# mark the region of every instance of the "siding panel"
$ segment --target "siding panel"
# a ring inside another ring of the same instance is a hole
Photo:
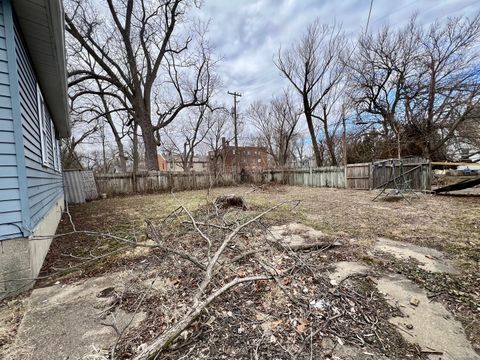
[[[54,170],[54,158],[52,146],[52,138],[50,125],[46,126],[47,152],[48,163],[46,167],[42,162],[41,154],[40,131],[40,121],[38,116],[37,83],[36,77],[27,51],[21,33],[16,25],[15,32],[15,36],[21,111],[27,182],[28,201],[32,223],[32,229],[42,219],[51,208],[55,202],[63,193],[63,182],[61,172]],[[47,108],[47,116],[50,117],[49,113]]]
[[[14,125],[11,98],[12,97],[9,77],[8,73],[7,48],[5,38],[5,25],[3,11],[3,2],[0,0],[0,106],[0,211],[0,239],[22,236],[20,229],[22,225],[21,218],[21,207],[19,185],[17,164],[16,163],[16,152],[13,133]]]

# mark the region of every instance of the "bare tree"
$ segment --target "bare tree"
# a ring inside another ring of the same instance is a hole
[[[276,165],[282,167],[287,165],[291,159],[292,151],[292,144],[294,139],[297,134],[296,132],[301,113],[295,106],[292,98],[286,90],[282,95],[272,99],[269,104],[265,104],[259,101],[254,102],[250,107],[248,111],[248,116],[256,130],[257,134],[257,138],[262,146],[266,148],[269,153],[273,158]]]
[[[275,63],[280,72],[290,83],[301,98],[303,109],[311,139],[317,166],[321,166],[324,161],[318,141],[318,136],[315,124],[315,119],[327,121],[319,112],[319,108],[330,107],[329,102],[334,98],[329,96],[339,84],[342,79],[344,65],[341,59],[347,47],[347,41],[340,27],[335,25],[322,25],[318,20],[309,26],[300,41],[286,50],[280,49]],[[329,126],[323,127],[328,130]]]
[[[163,136],[167,139],[167,146],[171,149],[170,152],[173,152],[179,155],[181,162],[181,166],[184,172],[190,172],[193,167],[193,163],[197,148],[203,141],[213,125],[211,114],[214,112],[205,106],[190,110],[181,124],[178,126],[176,131],[172,131],[172,129],[163,132]]]
[[[420,45],[418,49],[420,53],[416,60],[416,78],[408,84],[409,94],[405,103],[407,119],[414,129],[417,141],[423,150],[423,155],[428,158],[443,157],[444,147],[455,135],[459,126],[473,115],[480,103],[480,58],[477,48],[480,44],[480,13],[473,18],[462,17],[449,19],[446,23],[436,22],[424,31],[419,32]]]
[[[305,163],[309,156],[307,147],[306,143],[306,139],[304,135],[299,130],[299,132],[294,138],[292,142],[292,158],[293,158],[295,162],[295,166],[300,167],[306,166],[305,165]]]
[[[72,128],[75,129],[70,137],[62,141],[61,153],[63,168],[67,169],[76,168],[81,168],[82,166],[81,158],[79,155],[78,148],[85,140],[99,134],[98,133],[101,128],[101,121],[89,107],[87,111],[83,106],[85,104],[76,103],[72,97],[70,97],[71,110],[70,115],[70,119]]]
[[[211,123],[211,127],[205,131],[203,142],[207,147],[208,151],[210,167],[209,171],[214,175],[215,179],[223,173],[224,169],[224,146],[235,138],[230,126],[230,114],[223,107],[210,115],[212,116]]]
[[[356,53],[347,59],[350,86],[353,90],[353,100],[361,124],[367,124],[366,129],[372,130],[372,124],[377,134],[382,135],[384,140],[375,142],[383,148],[382,153],[385,157],[389,141],[396,142],[396,153],[399,158],[405,152],[415,155],[423,155],[428,158],[445,158],[447,145],[457,132],[458,126],[467,119],[478,104],[480,99],[478,45],[480,36],[480,18],[478,14],[471,20],[465,17],[450,19],[446,22],[435,22],[426,29],[422,29],[414,15],[408,25],[396,31],[387,26],[375,35],[367,34],[359,39]]]
[[[363,117],[360,122],[377,123],[382,130],[385,139],[389,139],[393,132],[396,143],[397,157],[401,158],[401,132],[402,120],[399,116],[404,104],[407,81],[414,75],[414,66],[418,51],[417,47],[418,35],[415,16],[405,28],[396,31],[386,26],[376,34],[365,34],[359,38],[355,55],[347,58],[346,62],[350,71],[349,76],[350,85],[353,89],[353,100],[360,116],[367,115],[367,118]]]
[[[78,0],[70,0],[66,9],[66,29],[77,46],[77,53],[87,54],[96,62],[93,69],[82,65],[81,61],[77,62],[78,68],[69,72],[69,85],[72,86],[95,79],[112,86],[115,90],[107,94],[125,102],[132,116],[131,120],[140,128],[145,146],[147,169],[158,170],[157,152],[158,140],[158,131],[173,121],[183,108],[207,105],[210,96],[211,60],[210,56],[203,56],[199,63],[185,61],[191,37],[182,38],[178,29],[179,25],[185,22],[187,10],[196,2],[176,0],[161,2],[150,0],[107,0],[107,12],[100,10],[98,5],[90,1]],[[157,94],[168,92],[165,84],[173,85],[173,90],[177,95],[175,104],[171,104],[164,109],[157,109],[157,120],[152,117],[152,100]],[[196,73],[195,79],[186,85],[179,75],[178,67],[187,68]],[[166,67],[171,83],[162,82],[160,78]],[[176,61],[179,55],[185,55],[181,60]]]

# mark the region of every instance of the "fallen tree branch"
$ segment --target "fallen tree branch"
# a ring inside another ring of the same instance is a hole
[[[317,242],[313,243],[293,244],[284,244],[277,242],[273,241],[269,241],[269,244],[270,243],[278,248],[282,249],[286,249],[292,251],[318,250],[326,250],[332,247],[341,246],[342,244],[341,243],[337,241],[333,242]]]
[[[262,275],[240,278],[236,278],[210,294],[205,299],[201,300],[205,294],[207,287],[211,284],[213,276],[220,270],[215,267],[219,263],[219,259],[229,244],[242,229],[258,220],[270,212],[287,203],[283,202],[271,207],[243,223],[238,225],[225,236],[221,244],[209,260],[205,272],[204,276],[194,296],[191,310],[173,326],[158,337],[149,345],[138,353],[134,359],[148,359],[171,345],[174,340],[188,327],[213,300],[235,286],[245,282],[252,282],[262,280],[270,280],[274,278],[272,275]],[[206,236],[198,229],[192,215],[191,219],[195,229],[202,237]],[[223,267],[224,263],[220,261],[220,266]]]
[[[211,227],[216,228],[222,230],[232,230],[232,228],[225,226],[214,224],[207,223],[203,222],[200,222],[196,221],[196,224],[200,226]],[[181,223],[186,224],[192,224],[192,222],[190,221],[184,221]]]
[[[214,268],[217,263],[219,258],[227,246],[238,233],[245,227],[256,221],[277,208],[286,203],[287,202],[283,202],[276,205],[259,214],[251,219],[238,226],[230,233],[224,238],[224,240],[213,256],[208,265],[206,271],[205,277],[200,284],[196,295],[194,299],[194,304],[198,303],[201,297],[204,293],[211,280]]]
[[[194,228],[207,243],[208,244],[207,253],[207,257],[210,258],[210,254],[212,243],[210,238],[204,234],[198,226],[194,218],[188,209],[187,209],[182,205],[181,205],[183,210],[185,211],[190,219],[191,223],[192,224]]]
[[[280,250],[301,251],[312,250],[316,250],[323,251],[333,247],[339,246],[343,245],[338,241],[327,243],[329,242],[318,242],[307,244],[282,244],[278,242],[273,241],[269,241],[274,247]],[[229,265],[230,264],[240,261],[249,256],[271,250],[271,247],[261,247],[263,248],[249,250],[242,253],[238,255],[229,261]]]
[[[150,285],[147,289],[143,294],[139,301],[133,314],[128,322],[122,329],[119,333],[117,332],[118,335],[114,344],[112,347],[111,352],[111,358],[115,360],[115,352],[119,342],[129,326],[131,325],[135,317],[138,313],[140,309],[140,307],[144,301],[146,297],[153,287],[159,276],[158,272],[157,274],[153,280],[151,281]]]
[[[166,331],[132,359],[137,360],[145,360],[155,355],[160,351],[169,347],[172,343],[184,330],[188,328],[193,321],[197,318],[208,305],[218,297],[227,291],[243,283],[250,282],[254,282],[262,280],[270,280],[274,277],[265,275],[254,276],[241,278],[236,278],[223,286],[194,307],[186,316]]]
[[[160,243],[161,237],[156,228],[150,221],[146,221],[147,225],[148,233],[149,237],[157,243],[152,246],[162,250],[166,252],[171,253],[179,257],[189,261],[199,268],[204,271],[206,270],[206,266],[201,263],[199,259],[187,253],[176,250],[165,246]],[[137,242],[133,244],[138,244]]]

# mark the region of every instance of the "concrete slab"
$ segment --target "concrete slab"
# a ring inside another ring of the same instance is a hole
[[[412,258],[416,260],[420,263],[419,267],[431,272],[454,273],[458,272],[453,265],[451,265],[442,252],[435,249],[419,246],[404,242],[395,241],[383,238],[379,238],[376,243],[374,250],[381,251],[390,254],[401,260],[408,260]]]
[[[411,281],[399,275],[392,275],[381,278],[378,282],[378,290],[385,294],[388,302],[393,306],[398,306],[405,317],[393,317],[390,322],[399,328],[399,333],[409,342],[418,344],[424,351],[438,351],[444,353],[441,355],[428,355],[428,359],[443,360],[480,360],[480,356],[476,353],[467,339],[462,326],[460,322],[454,320],[453,315],[441,304],[437,302],[430,302],[424,290],[420,288]]]
[[[301,245],[306,243],[310,243],[318,241],[325,237],[325,235],[323,232],[316,230],[311,227],[298,223],[292,223],[284,225],[276,226],[271,227],[269,236],[272,237],[272,240],[279,241],[287,245]]]
[[[113,328],[101,324],[102,321],[108,323],[112,321],[111,317],[101,320],[101,311],[108,303],[105,298],[100,298],[96,295],[102,290],[113,286],[118,292],[132,273],[118,273],[103,277],[90,279],[83,282],[70,285],[59,285],[33,290],[27,309],[18,332],[15,348],[29,349],[28,359],[35,360],[54,359],[81,359],[101,349],[109,349],[116,339],[116,334]],[[115,315],[118,328],[122,329],[130,320],[133,315],[118,310]],[[136,326],[144,318],[145,314],[137,314],[131,326]]]
[[[356,262],[351,262],[344,261],[335,263],[335,271],[329,274],[330,282],[335,285],[338,284],[349,276],[357,274],[365,273],[368,269],[368,267],[360,263]]]

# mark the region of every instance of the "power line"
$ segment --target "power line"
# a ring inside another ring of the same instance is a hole
[[[365,30],[365,34],[367,34],[369,24],[371,15],[372,8],[373,4],[373,0],[371,0],[370,5],[367,21]]]

